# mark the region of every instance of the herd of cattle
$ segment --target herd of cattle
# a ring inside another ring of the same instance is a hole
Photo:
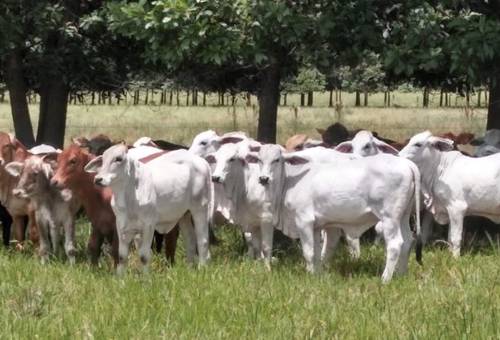
[[[64,249],[70,263],[75,263],[75,218],[82,207],[91,223],[88,251],[91,263],[97,264],[105,240],[111,245],[111,253],[118,273],[125,271],[131,242],[135,243],[144,271],[151,258],[153,238],[158,250],[165,244],[167,259],[173,263],[179,230],[184,236],[187,262],[205,265],[210,257],[209,247],[213,222],[220,219],[241,227],[251,256],[262,260],[268,269],[271,265],[274,229],[278,229],[291,238],[300,240],[308,272],[316,272],[330,258],[341,237],[345,237],[352,257],[360,255],[359,237],[373,225],[386,244],[386,263],[381,279],[387,283],[395,273],[404,273],[407,269],[411,247],[416,238],[417,261],[421,261],[422,235],[425,243],[434,218],[440,224],[450,224],[448,241],[454,256],[459,256],[463,231],[463,220],[466,215],[482,216],[500,223],[500,130],[489,130],[483,138],[475,139],[470,133],[433,135],[428,131],[417,134],[403,144],[380,137],[376,133],[365,130],[350,132],[342,124],[336,123],[325,130],[319,130],[323,140],[314,140],[305,135],[291,136],[285,146],[259,143],[242,132],[219,133],[209,130],[195,136],[189,148],[164,141],[143,137],[130,146],[122,142],[114,145],[108,137],[101,135],[89,140],[80,137],[62,151],[46,145],[40,145],[28,150],[12,134],[0,133],[0,198],[4,245],[13,242],[21,249],[28,230],[31,241],[39,245],[40,260],[45,263],[51,253],[57,254],[64,237]],[[415,213],[415,231],[410,228],[410,218]],[[12,242],[10,235],[11,223],[14,231]],[[424,221],[420,227],[420,214]]]

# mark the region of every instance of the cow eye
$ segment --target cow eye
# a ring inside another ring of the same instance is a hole
[[[274,160],[273,159],[272,163],[277,163],[281,160],[279,158]]]
[[[123,161],[123,158],[119,156],[120,157],[116,157],[115,159],[115,163],[116,161],[118,163]]]
[[[203,141],[199,143],[204,146],[207,145],[208,142],[207,141]]]
[[[229,159],[229,162],[233,162],[235,159],[235,157],[233,157]]]
[[[76,159],[70,159],[69,162],[69,164],[73,165],[76,164]]]
[[[422,145],[422,143],[416,143],[415,146],[417,147],[421,147]]]
[[[371,147],[369,146],[371,145],[367,144],[362,148],[364,149],[368,149]]]

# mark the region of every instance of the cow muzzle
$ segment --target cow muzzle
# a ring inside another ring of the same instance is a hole
[[[104,183],[103,178],[101,177],[97,177],[97,175],[94,179],[94,183],[99,186],[105,186]]]
[[[267,176],[260,176],[259,179],[259,183],[263,185],[265,185],[269,184],[269,182],[270,178]]]
[[[222,183],[222,179],[221,176],[217,176],[215,175],[210,178],[212,178],[212,182],[217,183]]]
[[[27,197],[27,194],[25,190],[24,189],[16,188],[12,190],[12,192],[14,196],[19,198],[23,198]]]

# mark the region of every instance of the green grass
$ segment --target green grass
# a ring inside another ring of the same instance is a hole
[[[414,338],[484,339],[500,337],[500,258],[499,247],[492,245],[477,249],[465,249],[465,255],[455,261],[446,250],[432,248],[424,253],[424,267],[418,266],[412,257],[408,274],[384,286],[379,282],[385,259],[383,247],[363,245],[361,260],[351,260],[343,249],[321,275],[307,275],[298,247],[290,249],[287,254],[281,254],[271,273],[265,271],[262,263],[250,261],[242,255],[245,249],[238,232],[228,227],[217,230],[222,244],[211,249],[213,259],[208,267],[200,270],[188,267],[185,263],[182,246],[178,249],[177,265],[168,269],[161,255],[154,256],[150,275],[140,275],[137,255],[132,254],[128,273],[123,279],[113,276],[109,256],[102,259],[99,269],[87,265],[85,247],[89,232],[88,222],[78,221],[78,264],[72,268],[62,259],[54,259],[49,265],[41,266],[33,249],[29,248],[22,254],[12,250],[0,249],[0,338],[40,338],[44,339],[75,338],[115,339],[132,338],[184,338],[275,339],[331,338],[346,339],[374,338],[387,339]],[[105,133],[117,140],[124,139],[130,142],[143,134],[189,144],[195,133],[210,128],[226,131],[240,129],[255,134],[256,116],[252,109],[239,105],[234,109],[226,107],[104,106],[69,106],[67,137]],[[485,127],[485,111],[477,109],[472,119],[465,119],[464,109],[380,108],[353,108],[346,105],[340,118],[349,128],[368,128],[388,137],[403,140],[418,131],[429,129],[435,132],[452,131],[469,131],[480,133]],[[306,133],[318,138],[315,128],[326,126],[339,118],[333,110],[323,106],[316,108],[300,108],[296,119],[292,107],[281,107],[279,113],[279,142],[295,133]],[[9,106],[3,103],[0,107],[0,130],[12,130]],[[31,106],[32,116],[36,126],[37,106]]]
[[[223,243],[212,248],[213,260],[207,268],[199,270],[187,267],[180,248],[177,263],[173,268],[167,268],[161,256],[155,254],[150,275],[139,274],[137,255],[132,253],[128,275],[119,279],[110,272],[110,258],[101,260],[101,268],[92,268],[86,263],[83,248],[86,226],[80,221],[80,252],[77,265],[71,268],[61,259],[55,259],[48,265],[42,266],[31,252],[0,251],[0,326],[4,338],[94,338],[98,339],[149,338],[234,338],[252,339],[331,338],[348,339],[371,338],[395,339],[408,338],[466,338],[475,339],[496,338],[500,337],[500,273],[498,248],[490,248],[467,252],[458,260],[452,259],[448,251],[435,248],[424,252],[424,267],[418,266],[412,258],[408,275],[396,278],[388,285],[380,284],[380,275],[385,261],[382,247],[363,245],[361,260],[350,260],[344,249],[340,250],[328,269],[318,275],[307,274],[297,248],[291,249],[289,257],[281,254],[271,273],[266,271],[262,263],[250,261],[243,256],[239,233],[227,226],[217,231]]]

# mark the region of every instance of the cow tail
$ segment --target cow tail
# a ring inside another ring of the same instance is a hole
[[[420,210],[420,206],[421,180],[421,176],[417,166],[410,161],[411,165],[411,169],[412,171],[415,184],[414,189],[415,191],[414,196],[415,200],[416,220],[415,218],[416,224],[416,262],[423,266],[422,257],[422,250],[423,246],[421,234]]]

